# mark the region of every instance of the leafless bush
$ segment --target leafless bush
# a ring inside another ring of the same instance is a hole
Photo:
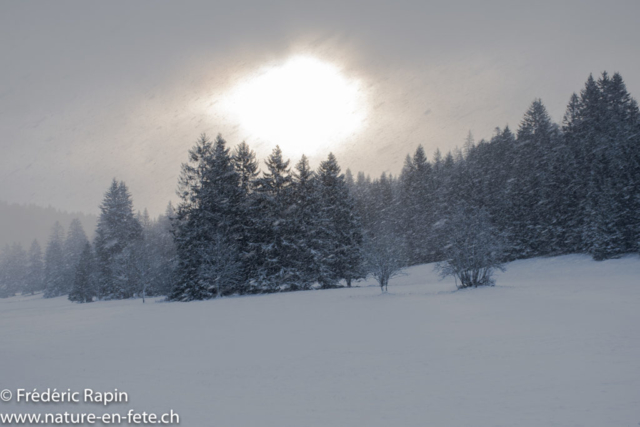
[[[446,241],[445,252],[446,260],[437,264],[437,269],[442,277],[455,276],[457,289],[482,286],[493,286],[495,282],[493,274],[496,269],[504,271],[501,261],[504,248],[503,241],[490,222],[489,216],[485,210],[475,210],[460,208],[447,220],[443,230]]]

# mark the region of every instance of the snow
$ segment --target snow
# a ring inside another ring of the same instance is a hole
[[[45,388],[128,392],[130,403],[105,406],[85,404],[30,404],[0,403],[0,412],[111,412],[126,413],[127,408],[149,412],[178,412],[183,426],[475,426],[637,426],[640,420],[640,259],[636,255],[597,263],[584,256],[573,255],[554,258],[540,258],[509,263],[493,288],[456,291],[452,280],[440,281],[431,264],[406,269],[406,275],[391,280],[388,294],[382,294],[374,282],[361,282],[354,288],[226,298],[201,302],[177,303],[131,300],[73,305],[64,298],[19,297],[0,300],[0,354],[3,365],[0,389]]]

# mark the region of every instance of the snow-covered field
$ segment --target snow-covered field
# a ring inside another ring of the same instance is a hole
[[[112,412],[125,413],[129,407],[139,412],[178,412],[183,426],[291,427],[312,426],[534,426],[637,426],[640,422],[640,259],[636,256],[596,263],[583,255],[513,262],[498,277],[496,288],[456,291],[452,281],[440,281],[430,265],[414,267],[391,282],[388,294],[382,295],[372,280],[355,288],[243,297],[188,303],[143,302],[134,300],[75,305],[62,298],[20,297],[0,300],[0,389],[35,388],[119,390],[129,393],[129,404],[108,406],[0,403],[0,412]]]

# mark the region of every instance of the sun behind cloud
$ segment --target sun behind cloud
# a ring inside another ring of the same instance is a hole
[[[360,81],[345,77],[337,66],[312,57],[297,56],[280,65],[266,68],[232,89],[222,103],[223,107],[241,127],[244,134],[250,139],[262,140],[281,147],[289,156],[303,153],[311,155],[318,149],[331,147],[361,129],[366,118],[366,105]]]

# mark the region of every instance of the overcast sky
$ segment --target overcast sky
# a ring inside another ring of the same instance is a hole
[[[252,2],[137,1],[133,2],[0,2],[0,200],[95,213],[112,177],[125,181],[132,191],[136,208],[159,214],[174,196],[180,166],[200,132],[215,136],[219,131],[232,146],[244,139],[264,158],[274,144],[250,137],[224,115],[213,112],[220,95],[263,66],[298,55],[312,56],[340,68],[344,75],[361,83],[369,111],[364,128],[339,144],[317,152],[323,157],[332,149],[343,167],[376,175],[384,171],[398,174],[406,155],[422,143],[430,157],[438,146],[443,152],[462,144],[469,130],[477,139],[490,138],[496,125],[516,127],[533,98],[541,97],[555,121],[560,121],[570,94],[581,89],[589,73],[620,71],[632,95],[640,98],[640,1],[427,2],[368,1]]]

